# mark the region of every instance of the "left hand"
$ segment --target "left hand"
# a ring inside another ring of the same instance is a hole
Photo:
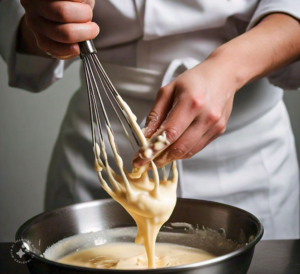
[[[237,85],[231,69],[219,63],[212,58],[183,73],[170,83],[159,90],[153,107],[147,118],[144,133],[146,138],[150,138],[150,148],[153,152],[152,158],[146,159],[144,155],[145,148],[140,149],[139,155],[133,160],[133,167],[139,167],[148,163],[153,159],[157,167],[161,167],[175,160],[190,158],[210,143],[219,136],[225,132],[227,122],[231,113],[232,109],[234,95],[237,90]],[[167,141],[162,149],[155,150],[154,145],[158,138],[164,131]]]

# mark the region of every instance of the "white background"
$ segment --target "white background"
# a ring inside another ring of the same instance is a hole
[[[37,214],[43,212],[43,200],[46,174],[51,152],[59,130],[60,125],[70,98],[74,92],[79,86],[79,76],[80,60],[73,63],[72,65],[66,72],[63,79],[56,83],[47,90],[39,94],[34,94],[21,90],[8,87],[6,68],[4,63],[0,58],[0,242],[7,241],[13,241],[15,232],[22,223]],[[289,91],[285,93],[285,99],[291,116],[293,128],[296,136],[298,151],[298,159],[300,150],[300,124],[298,121],[300,117],[300,91]]]

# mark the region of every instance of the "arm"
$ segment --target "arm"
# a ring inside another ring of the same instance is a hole
[[[225,131],[227,122],[231,113],[234,95],[241,87],[250,82],[265,76],[298,60],[300,55],[300,24],[296,19],[286,14],[275,13],[267,16],[251,30],[230,41],[216,49],[204,62],[180,75],[173,81],[159,90],[155,103],[147,119],[145,135],[150,139],[151,148],[161,133],[165,131],[169,144],[162,151],[154,151],[153,159],[159,154],[155,162],[159,167],[174,160],[189,158],[202,149]],[[135,157],[133,164],[137,167],[149,162],[149,159],[143,159]],[[139,152],[143,154],[143,149]]]
[[[220,63],[229,61],[232,65],[231,69],[236,69],[236,80],[238,84],[237,88],[239,89],[249,82],[264,77],[300,59],[300,22],[294,18],[285,14],[275,13],[265,17],[258,25],[249,31],[225,44],[218,48],[211,56],[212,58],[216,57]],[[230,57],[231,61],[228,60]]]

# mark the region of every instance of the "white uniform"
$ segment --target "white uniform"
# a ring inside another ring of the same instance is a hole
[[[266,78],[245,86],[236,94],[232,113],[225,133],[191,159],[182,161],[180,165],[181,178],[178,193],[181,197],[213,200],[233,205],[246,209],[260,218],[265,227],[265,238],[299,238],[299,174],[294,142],[289,120],[282,98],[282,88],[296,89],[300,87],[300,63],[298,62]],[[266,15],[273,12],[283,12],[300,19],[300,1],[294,0],[213,0],[97,0],[94,12],[94,21],[101,26],[101,33],[94,41],[98,51],[98,55],[113,82],[124,99],[130,106],[141,122],[150,110],[158,88],[186,69],[191,68],[206,58],[218,46],[250,29]],[[87,100],[83,80],[83,85],[72,98],[55,147],[48,175],[46,202],[47,209],[79,202],[106,197],[107,195],[101,188],[94,170]],[[16,54],[10,45],[15,45],[16,30],[20,19],[24,12],[17,0],[2,0],[0,7],[0,52],[8,64],[10,85],[36,92],[46,88],[56,80],[61,78],[68,62],[38,57]],[[121,151],[125,152],[129,149],[128,143],[117,137]],[[112,123],[115,128],[118,122],[112,118]],[[119,134],[118,128],[114,133]]]

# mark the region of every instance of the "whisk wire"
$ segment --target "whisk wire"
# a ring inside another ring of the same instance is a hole
[[[140,148],[141,144],[141,143],[134,130],[128,118],[126,113],[119,103],[118,98],[119,94],[113,85],[106,73],[103,67],[98,58],[94,55],[92,55],[92,57],[95,63],[95,68],[100,79],[104,78],[103,79],[106,84],[111,92],[114,99],[114,101],[117,105],[122,114],[123,117],[126,121],[131,131],[136,143]],[[133,145],[126,129],[122,121],[118,115],[118,117],[120,122],[127,136],[130,141],[133,148],[134,149]],[[117,112],[114,107],[115,112],[117,113]],[[103,81],[102,84],[104,86]]]
[[[93,94],[92,88],[90,84],[90,75],[88,68],[87,70],[87,65],[85,61],[83,61],[83,66],[86,77],[85,78],[87,89],[88,101],[89,107],[89,111],[91,123],[91,129],[92,135],[93,145],[95,148],[96,140],[95,133],[95,129],[94,124],[95,124],[94,120],[93,107],[94,109],[93,103],[91,97],[92,92]],[[99,133],[100,138],[102,138],[102,132]]]
[[[124,124],[115,107],[107,90],[107,85],[106,87],[104,81],[107,83],[104,76],[99,69],[95,63],[93,63],[93,66],[100,80],[102,86],[110,103],[110,104],[114,111],[122,127],[124,132],[130,143],[133,150],[135,150],[134,146],[132,142],[128,132]],[[113,95],[114,101],[118,106],[126,121],[130,128],[130,123],[127,117],[125,117],[120,105],[119,104],[118,100]],[[92,55],[93,60],[99,60]],[[103,69],[104,73],[106,72]],[[108,78],[106,74],[105,74],[107,78]]]

